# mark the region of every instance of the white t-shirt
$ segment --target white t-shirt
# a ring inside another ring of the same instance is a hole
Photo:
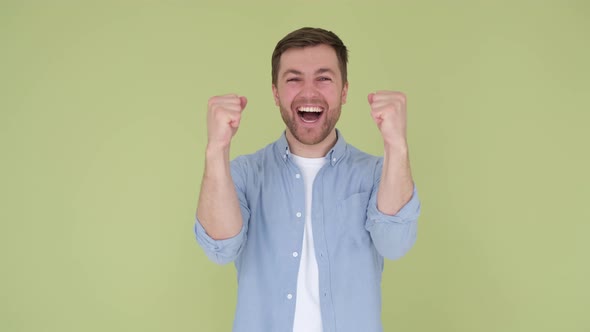
[[[320,302],[319,289],[319,276],[313,240],[313,236],[311,216],[312,204],[313,183],[316,175],[323,165],[326,163],[327,159],[323,158],[305,158],[291,154],[295,163],[299,168],[303,177],[305,188],[305,212],[305,223],[303,239],[297,283],[296,303],[293,332],[322,332],[322,326]]]

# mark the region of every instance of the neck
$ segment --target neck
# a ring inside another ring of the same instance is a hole
[[[319,158],[324,157],[337,142],[337,136],[335,128],[324,140],[316,144],[305,144],[297,140],[291,133],[287,128],[286,133],[286,138],[291,152],[296,155],[307,158]]]

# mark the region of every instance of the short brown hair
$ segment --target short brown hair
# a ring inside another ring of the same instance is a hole
[[[302,48],[324,44],[330,46],[335,50],[339,63],[339,67],[341,74],[343,84],[347,82],[347,71],[348,51],[346,47],[338,36],[332,32],[319,28],[304,27],[290,33],[278,42],[272,55],[272,82],[275,86],[277,82],[281,55],[290,48]]]

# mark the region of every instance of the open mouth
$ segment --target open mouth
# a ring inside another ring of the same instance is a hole
[[[322,107],[314,106],[302,106],[297,108],[297,112],[301,120],[306,123],[313,123],[319,120],[323,113],[323,109]]]

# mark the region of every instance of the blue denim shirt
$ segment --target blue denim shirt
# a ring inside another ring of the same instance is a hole
[[[338,141],[326,156],[329,160],[318,173],[313,184],[312,222],[314,245],[319,273],[320,303],[324,332],[365,332],[382,331],[381,318],[381,280],[384,258],[395,259],[404,255],[415,242],[420,203],[415,188],[411,200],[394,216],[385,215],[378,210],[376,204],[383,159],[365,153],[346,143],[338,131]],[[287,141],[283,133],[279,140],[252,154],[238,157],[231,162],[231,172],[240,203],[243,225],[240,233],[229,239],[215,240],[208,236],[198,219],[195,224],[196,238],[210,259],[219,264],[235,261],[238,283],[238,298],[233,330],[252,332],[281,332],[292,331],[295,307],[299,261],[302,244],[305,216],[305,187],[299,169],[291,159]]]

